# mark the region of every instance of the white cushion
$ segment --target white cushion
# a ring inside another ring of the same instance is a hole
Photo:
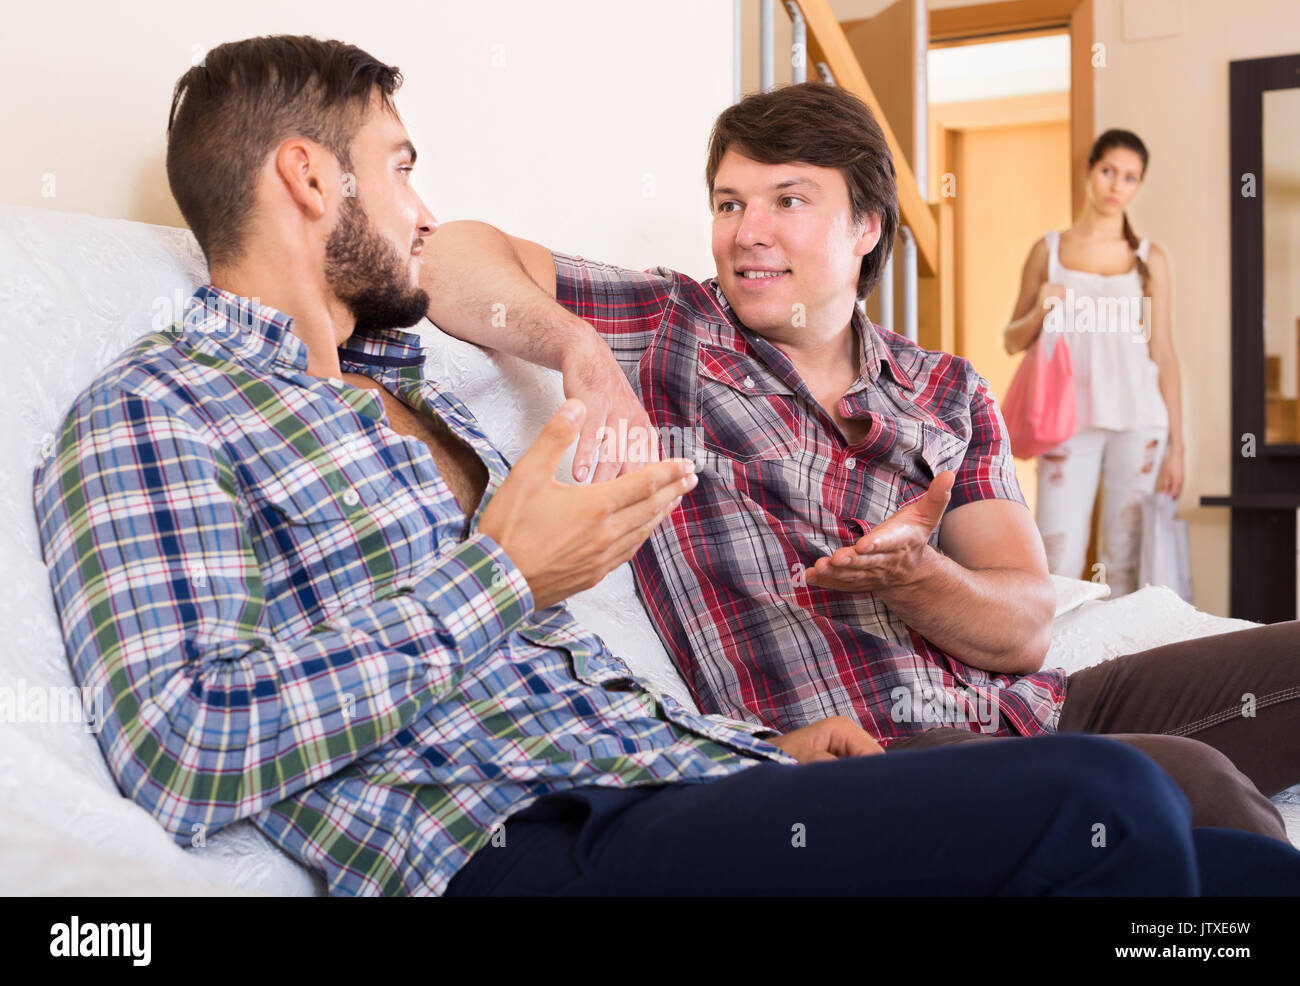
[[[170,325],[178,291],[182,303],[207,276],[202,256],[189,231],[15,206],[0,206],[0,320],[8,352],[0,363],[0,388],[6,396],[7,426],[0,430],[0,554],[10,575],[6,593],[0,594],[0,686],[13,695],[30,695],[38,689],[73,687],[47,574],[41,558],[33,508],[32,470],[76,395],[132,341],[151,331],[156,317]],[[314,875],[277,849],[247,821],[214,834],[204,849],[180,849],[148,814],[120,796],[95,739],[82,724],[65,722],[10,722],[0,727],[0,815],[14,809],[40,820],[30,846],[63,840],[70,861],[84,861],[88,844],[101,851],[109,874],[131,863],[158,865],[175,874],[177,894],[203,879],[228,889],[279,894],[311,894],[324,886]],[[35,886],[26,843],[0,838],[0,893],[92,893],[104,885],[104,874],[59,869]],[[3,824],[6,835],[18,827],[16,815]],[[130,892],[130,879],[122,879],[120,892]]]
[[[1090,600],[1104,598],[1109,595],[1111,589],[1108,585],[1075,579],[1053,574],[1051,577],[1056,595],[1054,619],[1058,619],[1074,610]]]

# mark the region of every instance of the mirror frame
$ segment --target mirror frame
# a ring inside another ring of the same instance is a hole
[[[1247,433],[1256,435],[1255,450],[1260,456],[1300,456],[1300,443],[1268,444],[1265,425],[1264,254],[1263,98],[1265,91],[1300,88],[1300,54],[1233,61],[1230,65],[1230,131],[1232,336],[1233,342],[1232,400],[1235,437],[1240,444]],[[1255,176],[1254,197],[1243,194],[1247,173]]]

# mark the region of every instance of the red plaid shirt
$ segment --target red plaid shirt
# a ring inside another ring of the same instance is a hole
[[[1054,668],[1023,676],[995,674],[968,665],[925,640],[873,594],[845,592],[805,585],[800,574],[818,558],[848,544],[925,492],[934,475],[948,468],[957,473],[948,510],[979,499],[1004,498],[1023,503],[1001,414],[986,382],[964,358],[926,350],[869,322],[856,306],[852,324],[861,344],[860,377],[840,401],[841,414],[871,423],[864,439],[848,445],[784,353],[737,321],[715,280],[704,284],[662,267],[641,273],[556,254],[557,299],[600,332],[627,374],[659,434],[665,455],[694,457],[701,482],[632,561],[638,588],[661,637],[700,708],[785,732],[835,714],[852,717],[882,743],[942,725],[1005,735],[1055,732],[1066,691],[1066,672]]]

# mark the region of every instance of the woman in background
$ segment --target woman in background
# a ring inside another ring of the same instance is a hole
[[[1077,415],[1075,435],[1037,457],[1037,521],[1052,573],[1076,578],[1083,577],[1094,502],[1100,479],[1104,497],[1098,560],[1115,597],[1137,589],[1142,496],[1158,489],[1177,500],[1183,486],[1183,451],[1179,370],[1170,330],[1170,271],[1164,250],[1135,234],[1125,213],[1143,181],[1149,152],[1135,133],[1110,129],[1097,138],[1087,158],[1086,202],[1074,225],[1064,232],[1050,231],[1034,244],[1024,265],[1020,292],[1011,321],[1003,331],[1007,353],[1025,351],[1047,328],[1047,344],[1066,342],[1072,358]]]

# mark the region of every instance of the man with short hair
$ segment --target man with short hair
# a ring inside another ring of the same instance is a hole
[[[325,880],[331,894],[550,893],[1214,893],[1269,890],[1243,864],[1285,878],[1300,873],[1300,853],[1244,834],[1191,827],[1187,800],[1148,758],[1107,740],[1084,738],[1054,744],[1051,758],[1035,745],[885,756],[860,726],[836,717],[781,735],[724,717],[694,714],[655,692],[570,615],[562,601],[626,560],[695,485],[690,461],[660,461],[593,488],[557,484],[553,471],[583,422],[581,402],[569,401],[510,470],[463,404],[425,378],[418,337],[406,332],[430,301],[417,282],[435,220],[408,183],[416,151],[391,101],[401,74],[354,47],[310,38],[268,37],[217,46],[177,83],[169,125],[168,172],[179,203],[211,265],[177,331],[146,335],[79,394],[33,484],[40,540],[75,677],[109,696],[99,741],[118,786],[182,844],[244,817]],[[933,822],[954,796],[968,800],[961,840]]]
[[[720,114],[710,139],[707,169],[717,278],[701,283],[667,268],[632,272],[549,250],[478,223],[449,223],[430,244],[430,317],[447,332],[559,369],[591,411],[574,466],[580,479],[603,427],[696,438],[699,487],[633,559],[638,588],[666,646],[700,708],[773,729],[797,728],[826,715],[848,715],[889,750],[1073,731],[1105,733],[1145,750],[1181,784],[1199,824],[1230,826],[1285,840],[1285,826],[1268,796],[1300,781],[1300,621],[1135,653],[1070,675],[1042,665],[1050,643],[1054,594],[1039,533],[1018,486],[1004,423],[987,382],[966,359],[925,349],[870,322],[858,306],[881,278],[899,223],[895,171],[885,137],[867,105],[841,87],[804,83],[746,97]],[[618,473],[621,464],[604,455],[596,480]],[[501,303],[511,316],[500,325],[486,299]]]

